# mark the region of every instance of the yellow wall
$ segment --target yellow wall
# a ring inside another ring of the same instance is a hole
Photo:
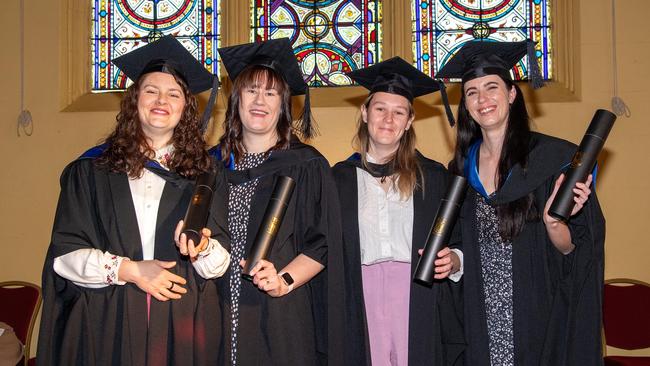
[[[34,131],[31,137],[17,136],[16,123],[20,108],[19,18],[19,0],[5,0],[0,15],[0,23],[6,31],[0,32],[2,84],[0,91],[0,159],[4,162],[0,184],[1,199],[0,224],[0,280],[23,280],[39,283],[43,260],[49,241],[52,222],[59,190],[58,177],[64,166],[87,148],[100,140],[112,128],[115,112],[60,112],[60,57],[68,51],[62,48],[60,35],[65,27],[61,22],[61,0],[37,1],[26,0],[25,39],[25,107],[31,111],[34,121]],[[598,180],[598,192],[607,219],[606,278],[631,277],[650,282],[649,258],[650,248],[646,232],[650,202],[650,172],[645,166],[649,158],[650,124],[646,121],[650,113],[650,93],[647,89],[650,79],[650,42],[638,28],[648,20],[644,16],[645,0],[627,0],[617,2],[618,64],[620,94],[632,111],[632,118],[620,118],[607,142],[606,160]],[[533,115],[538,130],[573,141],[578,142],[596,108],[608,108],[612,92],[611,33],[609,17],[611,4],[609,0],[579,1],[580,47],[580,101],[537,104]],[[344,158],[351,152],[350,141],[356,116],[356,107],[342,100],[339,107],[318,108],[313,111],[323,134],[312,143],[333,163]],[[450,157],[453,132],[440,117],[442,109],[419,103],[415,107],[428,118],[418,119],[415,124],[422,152],[435,159],[446,162]]]

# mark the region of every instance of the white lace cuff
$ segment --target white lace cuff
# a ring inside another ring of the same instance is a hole
[[[127,282],[121,281],[118,277],[119,269],[123,261],[129,259],[96,249],[87,248],[77,250],[55,258],[53,266],[54,271],[59,275],[67,279],[80,286],[90,288],[99,288],[111,285],[123,285]]]
[[[230,255],[227,250],[225,250],[217,240],[210,238],[207,248],[198,255],[196,260],[192,263],[195,269],[200,276],[206,279],[216,278],[222,276],[228,268],[230,261]]]

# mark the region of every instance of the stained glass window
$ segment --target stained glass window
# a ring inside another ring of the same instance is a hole
[[[550,0],[411,0],[412,12],[413,52],[415,65],[422,71],[432,76],[468,41],[475,40],[502,42],[522,41],[528,39],[536,41],[536,57],[544,79],[552,78],[551,45]],[[514,69],[513,76],[516,80],[526,79],[528,61],[526,56]]]
[[[350,85],[352,81],[344,73],[368,66],[381,60],[381,0],[250,0],[251,8],[251,38],[255,41],[288,37],[293,46],[294,52],[301,66],[305,80],[313,87]]]
[[[91,45],[92,59],[92,90],[96,92],[121,90],[127,87],[127,79],[121,71],[111,63],[112,60],[165,35],[174,35],[211,73],[218,74],[217,48],[219,47],[219,0],[91,0],[93,4]]]

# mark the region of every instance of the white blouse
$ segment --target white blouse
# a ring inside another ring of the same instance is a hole
[[[412,194],[405,200],[401,199],[399,191],[392,185],[386,193],[377,179],[363,169],[356,168],[358,196],[358,212],[361,265],[369,265],[389,261],[411,263],[414,213]],[[449,276],[450,280],[457,282],[462,278],[464,270],[462,250],[452,249],[458,255],[461,265],[459,271]],[[375,163],[377,162],[368,154],[368,161]]]
[[[88,248],[77,250],[55,258],[53,267],[56,273],[82,287],[97,288],[113,285],[123,285],[126,283],[118,278],[119,268],[123,260],[129,259],[96,249]],[[166,181],[151,171],[144,169],[143,176],[133,179],[129,177],[129,185],[135,209],[142,246],[143,260],[154,260],[155,236],[158,208]],[[217,240],[211,238],[207,248],[198,255],[197,259],[192,263],[195,269],[200,276],[207,279],[219,277],[224,274],[228,267],[230,260],[230,255],[220,244]],[[169,153],[169,147],[157,151],[157,156],[162,154]]]
[[[361,264],[368,265],[388,261],[394,261],[410,263],[411,259],[413,224],[413,200],[412,195],[406,200],[401,200],[400,193],[392,185],[386,193],[377,179],[364,170],[357,167],[358,205],[359,236],[361,253]]]

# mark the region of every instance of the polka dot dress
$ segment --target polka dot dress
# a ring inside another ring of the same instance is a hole
[[[241,288],[241,269],[239,262],[245,257],[245,245],[247,238],[247,230],[249,219],[251,201],[257,187],[258,179],[237,185],[230,184],[228,211],[228,228],[232,236],[231,247],[230,278],[229,277],[231,312],[231,351],[230,358],[232,366],[236,366],[237,354],[237,336],[239,321],[239,304]],[[258,166],[266,159],[267,153],[246,153],[238,164],[235,164],[235,170],[243,170],[253,168]]]
[[[489,341],[490,357],[492,366],[514,366],[513,298],[512,263],[512,244],[508,241],[504,241],[498,233],[498,220],[495,208],[487,204],[482,196],[478,195],[476,214],[477,218],[479,238],[479,245],[485,302],[486,316]]]

